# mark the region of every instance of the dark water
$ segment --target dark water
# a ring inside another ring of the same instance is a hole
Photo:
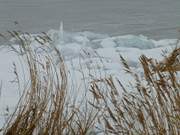
[[[21,30],[35,33],[42,31],[46,31],[50,29],[58,29],[59,27],[60,21],[63,21],[65,29],[69,31],[81,31],[86,30],[95,32],[100,33],[106,33],[112,35],[137,34],[143,34],[152,38],[158,39],[159,38],[176,38],[180,36],[177,31],[180,29],[180,0],[0,0],[0,32],[3,32],[7,30],[21,29]],[[19,26],[14,24],[15,21],[19,22]]]

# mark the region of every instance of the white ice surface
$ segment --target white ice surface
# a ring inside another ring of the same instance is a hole
[[[96,34],[91,32],[83,32],[73,33],[63,32],[63,39],[59,40],[60,32],[55,30],[51,30],[47,33],[53,40],[53,44],[60,50],[64,58],[66,66],[67,66],[68,76],[71,83],[69,83],[75,87],[82,87],[77,91],[72,91],[72,93],[78,95],[81,99],[85,94],[85,88],[87,91],[87,87],[92,79],[99,79],[107,77],[111,75],[118,78],[124,85],[128,87],[130,81],[132,83],[132,78],[124,72],[120,60],[120,55],[124,57],[127,61],[134,71],[140,72],[141,68],[138,60],[141,55],[144,54],[149,57],[154,58],[159,60],[163,59],[162,55],[162,51],[166,50],[167,52],[172,50],[176,45],[178,39],[164,39],[157,41],[148,38],[142,35],[137,36],[135,35],[129,35],[113,37],[110,37],[107,35]],[[27,78],[24,65],[22,63],[22,59],[15,53],[11,51],[7,48],[0,50],[0,80],[2,84],[1,94],[0,99],[0,127],[2,126],[5,119],[6,112],[6,108],[13,109],[17,103],[21,91],[18,90],[17,84],[12,82],[15,78],[13,71],[13,63],[16,63],[18,71],[20,75],[20,80],[22,83],[21,89],[24,87],[23,84]],[[31,45],[37,45],[37,42],[33,41]],[[84,78],[87,86],[83,85],[84,83]],[[49,50],[49,53],[52,53],[52,50]]]

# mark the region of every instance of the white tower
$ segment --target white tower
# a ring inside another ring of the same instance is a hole
[[[59,33],[59,43],[64,43],[64,34],[63,21],[60,22]]]

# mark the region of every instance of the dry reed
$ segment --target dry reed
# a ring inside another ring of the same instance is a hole
[[[123,57],[120,57],[121,60],[126,72],[134,77],[135,82],[134,90],[130,92],[119,80],[116,80],[112,77],[92,81],[90,88],[90,91],[95,99],[91,101],[87,101],[83,104],[78,105],[70,99],[68,95],[70,91],[68,85],[68,80],[64,62],[60,52],[53,46],[51,46],[51,40],[45,32],[40,36],[33,37],[34,39],[44,47],[53,48],[60,61],[60,65],[55,65],[53,61],[53,56],[51,56],[44,51],[46,55],[38,56],[27,37],[29,34],[25,33],[25,34],[14,31],[8,33],[18,41],[19,45],[18,49],[13,46],[10,46],[12,50],[25,57],[25,61],[28,66],[28,71],[30,78],[29,88],[25,89],[14,112],[9,119],[2,130],[4,135],[57,135],[72,134],[76,135],[95,134],[95,131],[99,131],[101,134],[105,134],[150,135],[154,134],[161,135],[176,135],[180,134],[180,87],[178,75],[179,67],[179,48],[174,50],[169,57],[167,57],[163,63],[150,59],[145,56],[140,56],[140,61],[144,70],[144,79],[140,78],[137,74],[132,71]],[[123,90],[123,96],[119,92]],[[106,87],[99,87],[99,84],[104,86]],[[117,87],[116,82],[121,87]],[[45,46],[47,42],[49,46]],[[44,61],[40,61],[42,57]]]

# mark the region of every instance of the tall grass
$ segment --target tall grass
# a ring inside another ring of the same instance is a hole
[[[31,44],[30,38],[33,38],[29,34],[25,33],[13,32],[9,32],[11,37],[15,38],[18,44],[18,48],[10,45],[11,49],[24,57],[28,68],[27,72],[29,75],[30,82],[27,89],[25,89],[14,112],[4,126],[3,131],[3,135],[51,135],[72,134],[76,135],[95,134],[125,134],[129,135],[145,134],[149,135],[153,134],[162,135],[176,135],[180,134],[180,85],[178,73],[180,64],[179,61],[180,49],[176,48],[171,54],[170,56],[166,57],[164,62],[159,62],[143,56],[140,57],[140,62],[144,71],[143,78],[139,77],[139,75],[133,72],[124,58],[120,57],[125,70],[128,74],[132,75],[135,81],[133,85],[133,91],[130,92],[120,81],[112,77],[106,78],[99,81],[94,80],[90,85],[90,91],[94,99],[90,101],[87,99],[81,104],[77,104],[73,97],[74,96],[69,96],[71,92],[69,85],[69,81],[67,76],[66,67],[60,52],[55,47],[51,45],[51,40],[45,32],[40,36],[33,37],[37,42],[41,44],[39,47],[44,51],[40,56]],[[53,49],[61,64],[56,65],[54,61],[54,56],[47,53],[45,48],[49,48]],[[119,92],[123,90],[123,96]]]
[[[107,134],[128,134],[133,135],[139,134],[150,135],[154,134],[161,135],[176,135],[180,134],[180,83],[178,74],[179,68],[176,68],[180,65],[178,56],[180,55],[180,49],[175,49],[169,57],[167,57],[165,62],[158,63],[158,62],[148,58],[145,56],[141,56],[140,59],[141,64],[144,70],[144,79],[140,78],[138,74],[134,73],[128,65],[126,61],[121,57],[122,64],[124,65],[126,72],[134,77],[135,83],[132,87],[134,87],[132,92],[128,92],[129,90],[123,86],[119,80],[116,81],[119,83],[120,88],[116,85],[112,77],[106,79],[102,82],[107,86],[103,91],[98,87],[98,83],[93,84],[95,87],[92,89],[94,97],[97,99],[97,103],[95,105],[101,108],[101,110],[105,110],[105,111],[101,119],[101,124],[104,125],[104,132]],[[123,90],[123,94],[122,98],[118,98],[121,96],[119,94],[121,90]],[[99,95],[98,97],[95,95]]]
[[[10,46],[11,49],[24,57],[28,68],[26,73],[29,74],[30,83],[28,84],[28,88],[24,90],[24,92],[20,99],[16,109],[7,122],[4,127],[4,135],[26,135],[39,134],[46,135],[53,134],[51,135],[72,134],[76,134],[83,135],[89,132],[93,129],[95,120],[98,112],[93,112],[94,108],[90,109],[86,109],[85,112],[79,109],[80,108],[72,98],[71,100],[69,94],[68,80],[65,68],[65,65],[60,52],[53,46],[51,46],[51,41],[46,35],[34,37],[35,40],[41,44],[38,48],[40,48],[44,51],[39,55],[37,53],[37,48],[31,46],[30,35],[25,34],[17,32],[8,32],[15,39],[18,44],[19,42],[18,47]],[[52,56],[46,52],[49,48],[54,49],[55,53],[54,55],[58,56],[60,62],[57,66]]]

